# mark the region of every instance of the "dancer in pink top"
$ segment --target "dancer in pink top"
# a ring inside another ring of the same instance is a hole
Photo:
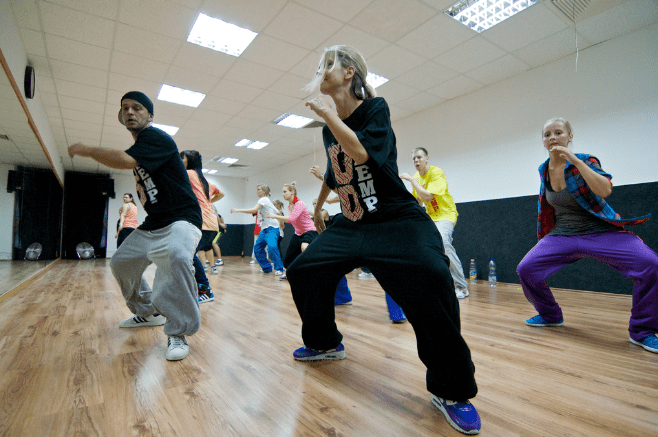
[[[282,192],[284,200],[289,201],[288,216],[276,215],[268,213],[266,217],[276,219],[282,222],[288,222],[294,227],[295,233],[291,239],[284,258],[284,267],[287,269],[290,264],[318,237],[318,232],[306,206],[297,196],[296,182],[289,184],[284,184]],[[340,281],[336,289],[335,305],[352,305],[352,299],[345,275]],[[284,274],[281,279],[286,279]]]

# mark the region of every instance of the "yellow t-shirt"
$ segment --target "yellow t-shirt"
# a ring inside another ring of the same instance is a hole
[[[433,199],[429,202],[424,202],[427,212],[433,221],[448,220],[456,224],[458,215],[455,203],[448,190],[447,180],[443,171],[439,168],[434,166],[430,166],[429,171],[422,177],[418,172],[414,175],[414,179],[422,186],[433,195]],[[412,193],[414,197],[419,198],[415,188]]]

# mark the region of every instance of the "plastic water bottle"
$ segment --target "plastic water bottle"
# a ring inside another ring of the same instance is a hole
[[[489,271],[488,280],[490,287],[496,287],[497,278],[496,273],[496,268],[495,263],[493,258],[491,258],[489,265]]]
[[[474,259],[471,259],[470,263],[469,274],[469,278],[471,282],[471,283],[475,283],[477,279],[477,272],[476,265]]]

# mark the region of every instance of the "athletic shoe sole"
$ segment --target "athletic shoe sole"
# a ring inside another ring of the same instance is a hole
[[[342,360],[346,358],[345,351],[331,351],[326,353],[313,356],[305,357],[294,357],[295,360],[300,361],[323,361]]]
[[[636,341],[629,337],[630,342],[641,347],[646,350],[654,353],[658,353],[658,348],[653,348],[649,346],[643,344],[643,343]]]
[[[152,320],[146,321],[147,322],[136,323],[133,318],[122,320],[119,324],[119,328],[133,328],[142,327],[157,326],[161,326],[165,324],[166,318],[160,315],[156,317]]]
[[[454,422],[447,411],[437,397],[431,394],[431,400],[432,404],[438,408],[443,414],[450,425],[456,430],[464,434],[470,435],[474,435],[479,434],[479,430],[474,430],[466,431],[459,427],[459,425]]]
[[[563,321],[554,323],[550,323],[540,324],[528,323],[526,320],[526,325],[534,327],[554,327],[563,326],[564,324],[564,322]]]

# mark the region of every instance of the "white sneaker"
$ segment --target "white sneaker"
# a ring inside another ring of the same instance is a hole
[[[256,260],[252,260],[248,263],[251,264],[256,264],[257,261]]]
[[[212,266],[211,269],[211,273],[214,274],[218,274],[218,270],[216,266]]]
[[[119,323],[119,328],[129,328],[151,326],[160,326],[165,324],[166,318],[163,316],[158,314],[145,317],[140,316],[136,315],[131,318],[123,320]]]
[[[204,271],[208,271],[208,266],[206,266],[208,265],[204,266],[203,270],[204,268]]]
[[[220,266],[224,265],[224,263],[222,259],[217,259],[215,263],[215,266]]]
[[[371,273],[362,272],[357,276],[360,278],[375,278],[375,276]]]
[[[275,274],[276,276],[280,276],[283,275],[283,271],[277,270],[276,269]]]
[[[169,361],[175,361],[185,359],[189,352],[189,347],[186,340],[184,336],[179,336],[169,335],[168,338],[168,348],[166,354],[166,359]]]
[[[205,261],[205,264],[209,264],[209,260],[207,258]]]
[[[464,288],[456,288],[455,290],[457,298],[459,299],[463,299],[469,296],[469,292],[468,289]]]

